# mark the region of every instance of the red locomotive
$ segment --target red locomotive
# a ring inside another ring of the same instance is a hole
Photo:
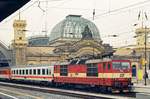
[[[132,88],[131,78],[132,76],[131,68],[131,64],[129,60],[121,60],[103,59],[82,59],[78,60],[73,60],[70,62],[61,62],[54,65],[35,66],[17,67],[12,67],[9,69],[0,69],[0,77],[1,79],[6,77],[6,79],[21,81],[29,81],[45,83],[49,83],[53,85],[62,85],[67,86],[67,85],[87,87],[91,88],[95,88],[101,90],[106,90],[108,91],[117,90],[121,91],[128,90],[130,91]]]
[[[54,82],[58,83],[69,84],[73,84],[84,85],[97,88],[104,90],[110,90],[108,91],[115,90],[121,90],[119,91],[127,90],[131,90],[132,83],[131,82],[131,77],[132,77],[130,61],[126,60],[113,60],[109,59],[105,60],[95,59],[93,60],[84,60],[74,61],[70,64],[68,63],[60,65],[55,65],[54,68]]]

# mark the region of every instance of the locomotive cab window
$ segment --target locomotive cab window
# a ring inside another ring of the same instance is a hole
[[[98,74],[98,68],[97,64],[91,63],[93,64],[87,64],[87,76],[96,76],[97,78]]]
[[[130,63],[128,62],[113,62],[113,69],[129,69],[130,67]]]
[[[68,74],[68,66],[66,65],[61,65],[60,68],[60,76],[67,76]]]
[[[121,62],[122,69],[129,69],[130,67],[130,63],[128,62]]]

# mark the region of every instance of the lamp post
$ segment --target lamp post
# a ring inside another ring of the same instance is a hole
[[[147,47],[146,49],[147,45],[147,28],[145,24],[145,44],[144,42],[145,46],[145,79],[144,77],[145,83],[144,82],[145,87],[147,84],[146,80],[148,75],[147,72],[147,65],[146,67],[147,61]],[[144,13],[145,15],[145,19],[148,20],[148,18],[146,12]],[[143,25],[143,16],[142,18],[142,27]]]
[[[138,21],[140,18],[141,17],[142,24],[141,22],[142,26],[142,29],[144,33],[143,37],[144,35],[144,57],[145,55],[144,59],[145,57],[144,65],[145,69],[144,72],[145,70],[144,77],[144,85],[146,86],[147,85],[147,81],[146,80],[148,76],[147,71],[147,65],[146,67],[147,63],[147,32],[149,28],[146,27],[146,23],[144,28],[143,26],[144,18],[146,22],[148,19],[146,12],[140,11],[138,15]],[[133,25],[135,26],[138,24]],[[142,17],[141,15],[142,13]]]
[[[146,49],[147,45],[146,47],[147,43],[147,33],[146,29],[147,29],[145,25],[145,41],[144,46],[145,44],[145,71],[144,82],[145,80],[144,84],[146,87],[147,83],[146,81],[147,77],[147,69],[146,65],[147,61],[146,62],[147,58],[147,49],[146,51],[147,47]]]

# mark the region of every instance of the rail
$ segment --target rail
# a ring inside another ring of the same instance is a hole
[[[12,87],[31,90],[43,92],[49,93],[62,95],[75,97],[79,98],[90,99],[100,99],[98,98],[103,99],[130,99],[128,98],[132,99],[136,99],[134,97],[130,97],[122,96],[107,94],[95,93],[88,92],[84,92],[73,90],[60,89],[56,88],[52,88],[41,86],[43,87],[39,86],[37,86],[33,85],[35,86],[20,84],[8,83],[4,82],[0,82],[0,85]]]

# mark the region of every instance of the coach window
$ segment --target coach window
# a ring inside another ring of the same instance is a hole
[[[32,75],[32,69],[30,69],[30,75]]]
[[[21,70],[19,70],[19,74],[21,75]]]
[[[108,70],[110,70],[111,66],[109,62],[108,65]]]
[[[40,74],[40,69],[37,69],[38,74],[37,72],[37,74],[40,75],[41,73]]]
[[[23,70],[21,70],[21,76],[23,74]]]
[[[33,74],[36,75],[36,69],[33,69]]]
[[[20,74],[22,75],[22,70],[20,70]]]
[[[18,74],[18,70],[16,70],[17,72],[17,76]]]
[[[42,75],[45,75],[45,69],[42,69]]]
[[[49,73],[49,70],[47,68],[46,70],[46,75],[50,74]]]
[[[26,75],[28,75],[28,69],[26,69]]]
[[[25,70],[23,70],[22,74],[24,75],[25,74]]]

